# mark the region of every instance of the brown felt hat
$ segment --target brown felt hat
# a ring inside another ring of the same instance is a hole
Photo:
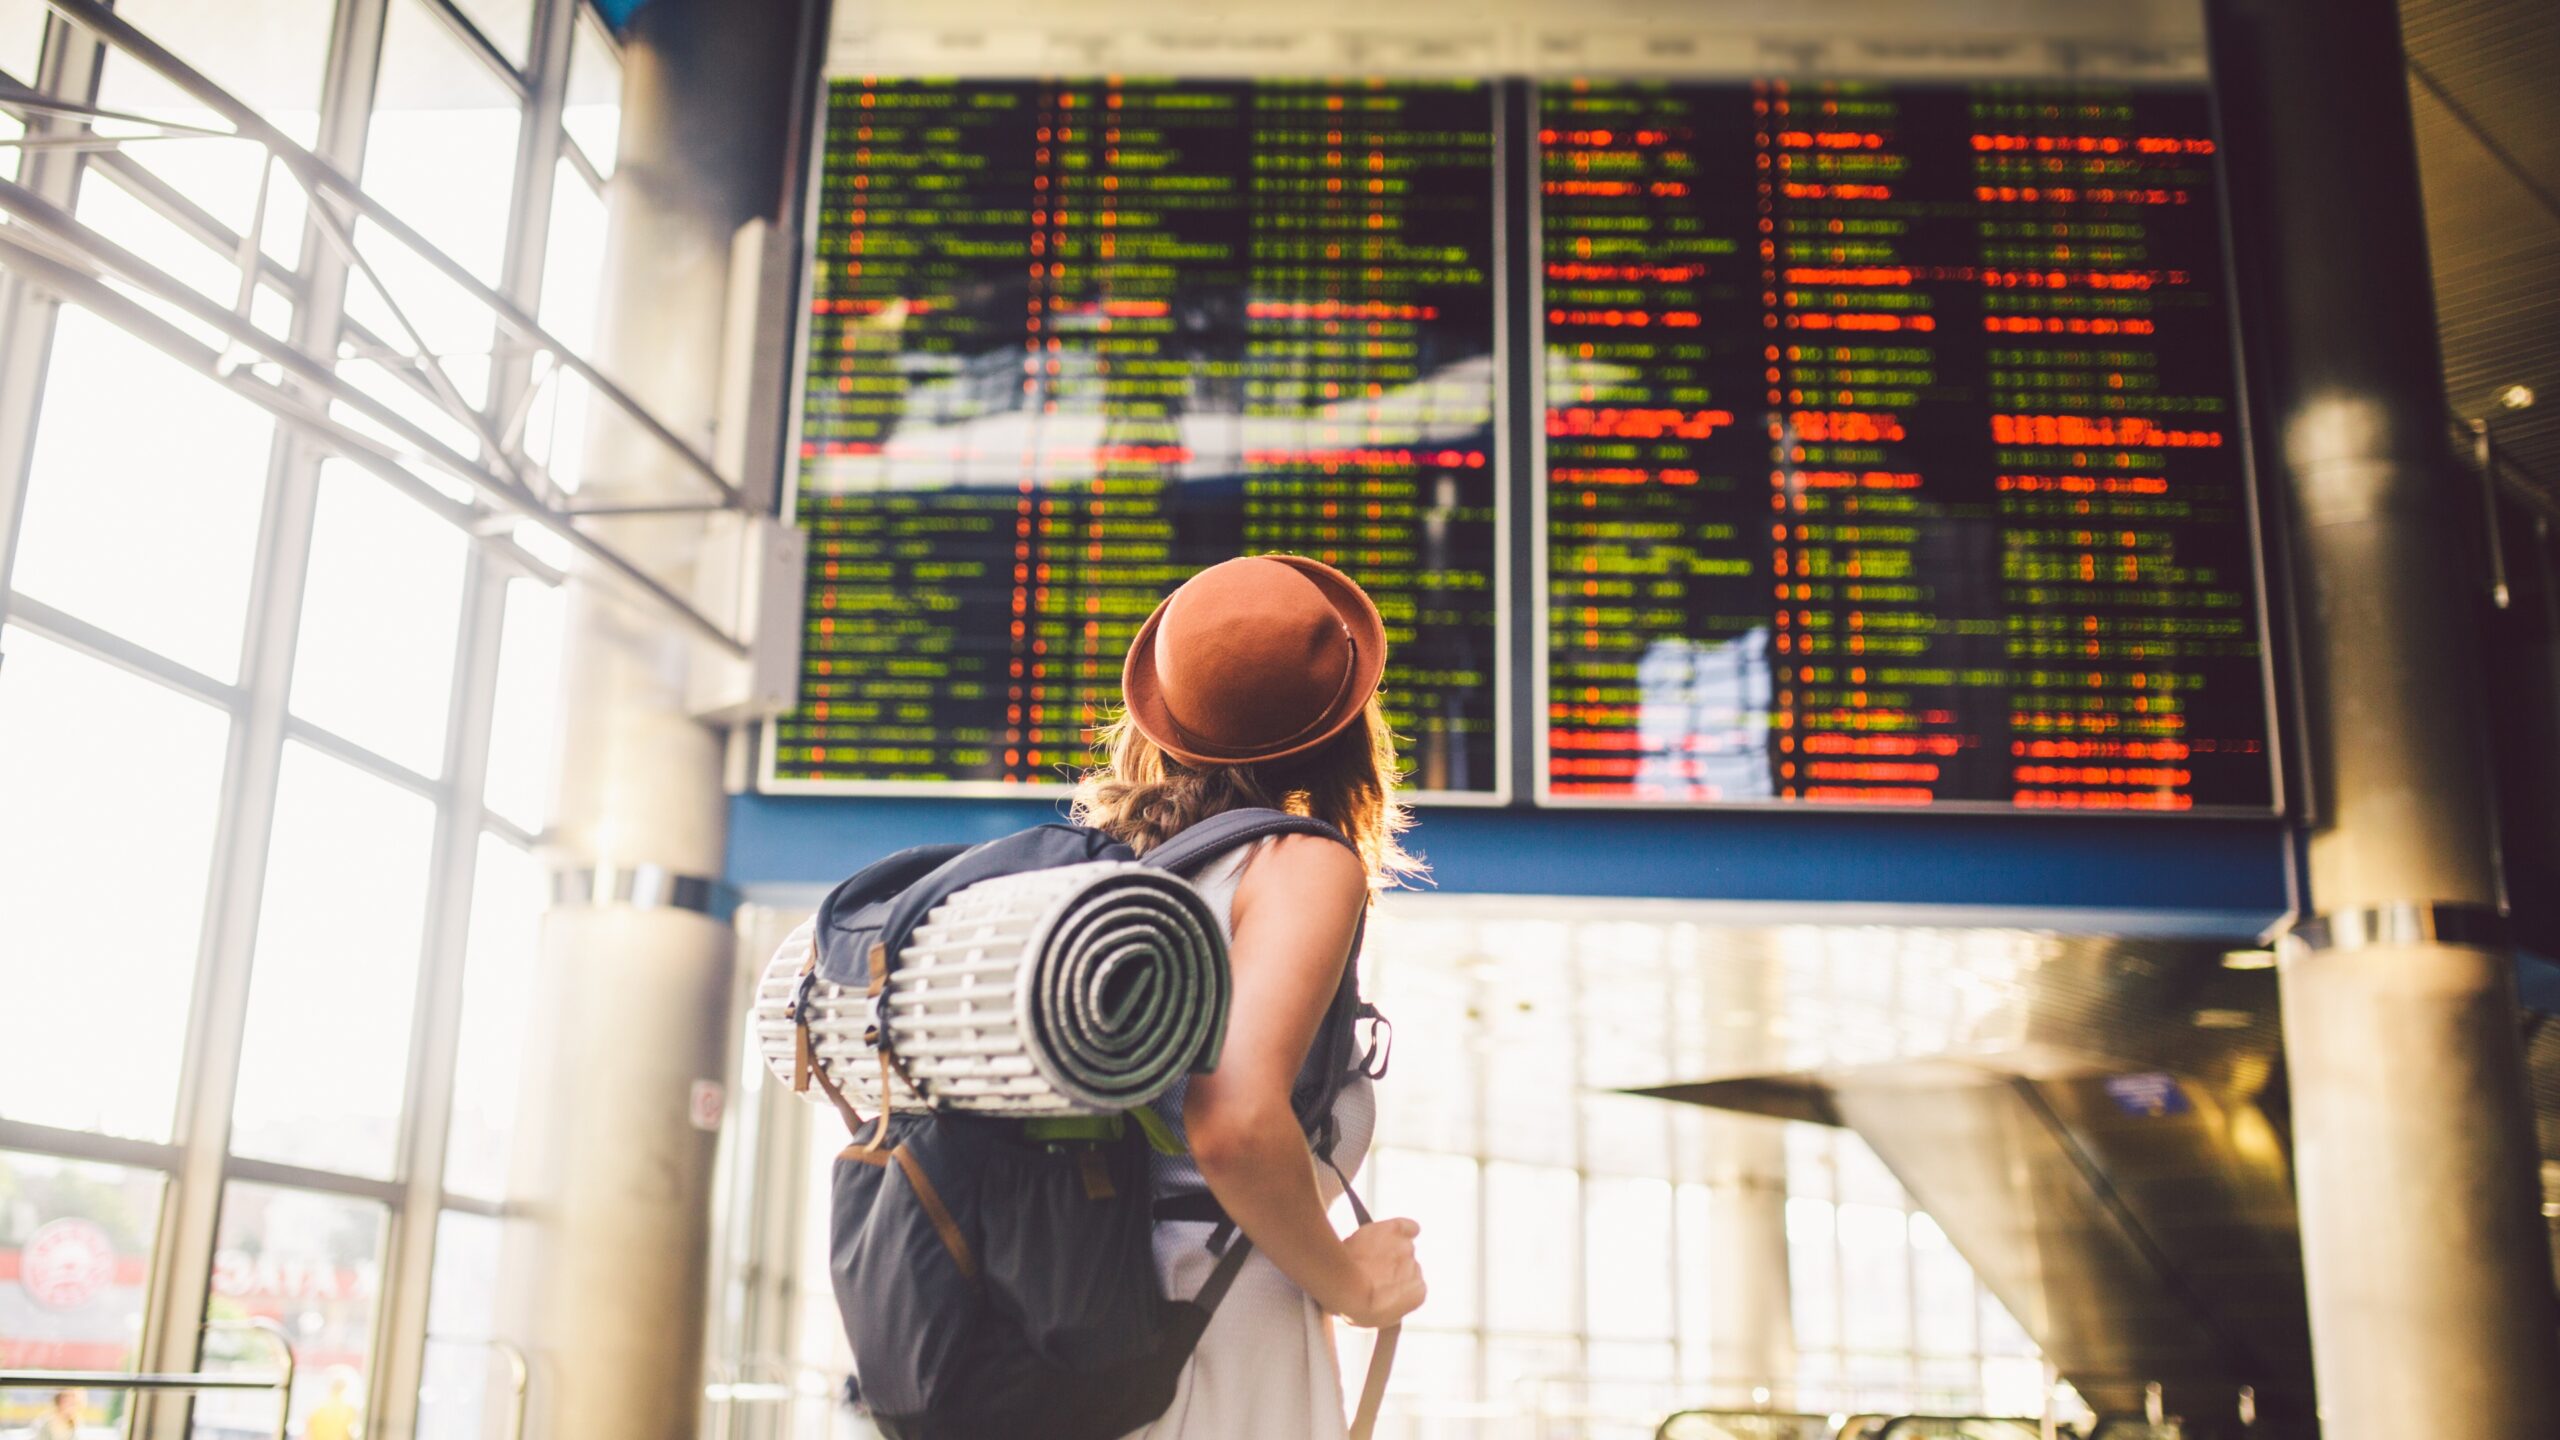
[[[1138,631],[1124,666],[1123,687],[1129,718],[1139,731],[1175,758],[1196,765],[1244,764],[1296,755],[1330,740],[1357,719],[1380,683],[1385,661],[1385,629],[1375,604],[1356,582],[1328,565],[1300,556],[1273,554],[1224,561],[1196,574],[1160,603]]]

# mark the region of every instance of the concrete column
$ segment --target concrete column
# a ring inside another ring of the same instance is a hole
[[[676,1440],[696,1434],[701,1409],[716,1132],[691,1117],[697,1084],[726,1085],[736,1029],[733,936],[721,917],[672,905],[593,899],[594,884],[545,916],[539,984],[541,1033],[529,1062],[515,1174],[528,1224],[506,1267],[534,1345],[535,1435],[550,1440]],[[599,366],[691,445],[712,451],[732,234],[744,221],[785,215],[787,161],[803,132],[819,0],[656,0],[639,8],[625,37],[624,107],[600,310]],[[563,664],[563,753],[551,864],[564,881],[653,867],[667,877],[719,878],[726,843],[721,734],[693,720],[685,701],[691,642],[678,624],[599,579],[572,580]],[[701,503],[715,497],[675,456],[600,404],[587,445],[580,504]],[[701,515],[613,521],[607,539],[680,593],[688,592]]]
[[[2233,0],[2216,41],[2252,283],[2267,299],[2271,422],[2290,508],[2305,708],[2298,743],[2309,764],[2310,911],[2283,949],[2283,1009],[2316,1383],[2327,1440],[2504,1437],[2547,1430],[2560,1405],[2560,1355],[2504,926],[2476,647],[2480,579],[2459,562],[2458,529],[2477,505],[2451,468],[2402,51],[2391,0]]]

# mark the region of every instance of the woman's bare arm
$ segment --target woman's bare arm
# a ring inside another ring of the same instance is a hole
[[[1218,1070],[1193,1079],[1184,1115],[1193,1155],[1215,1198],[1249,1239],[1321,1306],[1365,1326],[1391,1323],[1421,1304],[1425,1289],[1411,1243],[1419,1225],[1408,1219],[1388,1219],[1361,1228],[1347,1241],[1336,1236],[1327,1218],[1306,1142],[1290,1103],[1291,1088],[1337,987],[1368,896],[1365,871],[1357,857],[1336,842],[1309,835],[1277,838],[1248,868],[1233,907],[1234,1003]]]

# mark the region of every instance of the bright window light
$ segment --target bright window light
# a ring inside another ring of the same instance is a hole
[[[213,707],[12,626],[0,638],[0,944],[0,1011],[9,1016],[0,1045],[0,1113],[21,1121],[151,1140],[169,1139],[215,841],[229,721]]]
[[[14,575],[16,589],[223,681],[237,677],[256,540],[269,467],[273,427],[261,411],[83,309],[62,309],[40,413]],[[137,396],[150,396],[150,424],[134,423]]]

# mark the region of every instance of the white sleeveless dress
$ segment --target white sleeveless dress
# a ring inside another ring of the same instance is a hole
[[[1250,1254],[1209,1324],[1165,1413],[1130,1440],[1343,1440],[1347,1433],[1343,1382],[1333,1342],[1332,1320],[1259,1250]],[[1168,1295],[1185,1299],[1199,1291],[1217,1261],[1205,1243],[1214,1226],[1206,1222],[1158,1221],[1155,1231],[1155,1259]],[[1344,1175],[1356,1176],[1373,1134],[1376,1113],[1373,1085],[1363,1076],[1345,1087],[1333,1109],[1338,1136],[1333,1159]],[[1269,842],[1264,840],[1217,860],[1193,877],[1232,940],[1232,905],[1244,871]],[[1159,1188],[1200,1188],[1186,1158],[1159,1169]],[[1331,1170],[1317,1166],[1320,1188],[1328,1206],[1338,1197],[1342,1185]]]

